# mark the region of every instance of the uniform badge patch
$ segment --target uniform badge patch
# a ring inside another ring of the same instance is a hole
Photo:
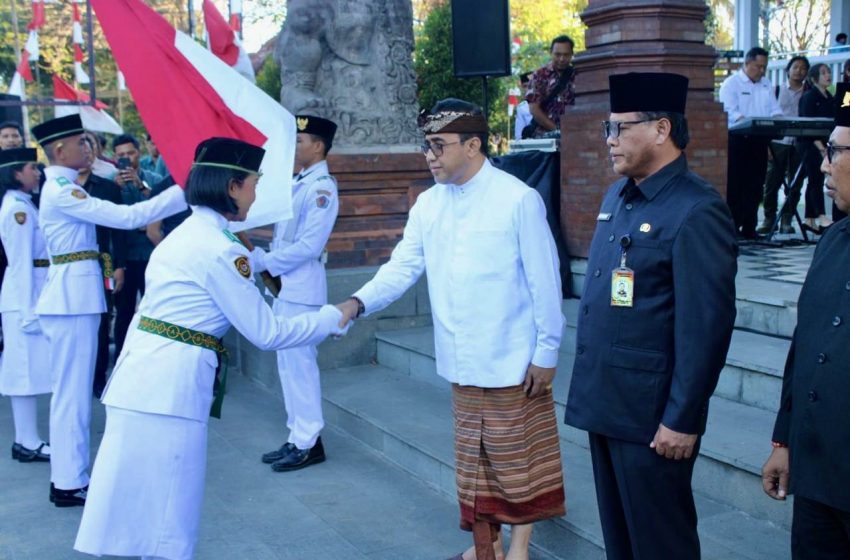
[[[247,258],[242,256],[235,260],[235,266],[240,275],[242,275],[245,279],[250,278],[252,273],[249,262]]]
[[[323,209],[327,208],[328,207],[330,203],[330,199],[328,196],[324,195],[319,195],[317,198],[316,203],[318,208]]]
[[[651,225],[648,223],[643,223],[640,227],[640,232],[647,233],[651,231]]]
[[[81,190],[75,189],[70,190],[72,196],[81,200],[87,198],[87,196],[85,192]]]
[[[26,213],[24,212],[16,212],[14,215],[16,222],[21,225],[25,224],[27,217]]]

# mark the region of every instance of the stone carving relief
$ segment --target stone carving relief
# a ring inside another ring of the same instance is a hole
[[[292,113],[307,113],[331,119],[339,125],[335,146],[350,148],[418,144],[420,137],[415,123],[418,112],[415,77],[412,67],[413,34],[412,29],[412,6],[410,0],[287,0],[287,16],[274,54],[281,68],[281,102]]]

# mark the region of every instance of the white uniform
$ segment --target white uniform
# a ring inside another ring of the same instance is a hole
[[[148,288],[128,333],[126,343],[107,386],[103,400],[107,407],[107,422],[104,437],[94,465],[91,484],[75,546],[77,550],[95,555],[150,556],[179,560],[191,558],[197,538],[205,477],[207,420],[210,410],[217,357],[214,351],[137,329],[143,316],[221,338],[232,325],[257,347],[268,351],[295,344],[317,344],[329,334],[336,333],[341,314],[332,305],[294,319],[276,318],[252,282],[247,251],[228,230],[225,218],[206,207],[193,207],[193,213],[154,250],[145,275]]]
[[[36,306],[40,324],[50,344],[50,363],[54,378],[50,417],[51,479],[57,489],[73,489],[85,487],[89,481],[89,432],[93,377],[100,315],[106,310],[100,265],[96,258],[56,264],[57,259],[68,259],[69,254],[98,251],[95,225],[124,229],[135,229],[183,210],[187,207],[182,189],[174,186],[148,201],[130,206],[118,205],[87,195],[83,188],[74,183],[77,174],[75,170],[58,166],[49,166],[45,171],[47,179],[41,192],[40,223],[52,263],[49,268],[47,280]]]
[[[38,211],[34,205],[30,194],[15,190],[9,190],[4,194],[0,211],[0,235],[9,263],[4,276],[0,299],[4,339],[4,350],[0,367],[0,394],[12,396],[26,396],[49,393],[51,389],[51,371],[48,358],[48,341],[40,331],[34,308],[47,276],[47,252],[38,222]]]
[[[276,224],[270,252],[255,248],[253,255],[259,272],[267,270],[274,276],[280,276],[282,289],[273,306],[275,313],[284,317],[294,317],[306,312],[314,311],[327,302],[327,280],[322,256],[338,214],[338,196],[336,182],[329,174],[326,161],[321,161],[300,173],[295,179],[292,194],[293,219]],[[301,449],[308,449],[313,447],[324,425],[322,412],[321,389],[316,348],[313,344],[285,349],[277,352],[277,362],[287,416],[287,426],[290,431],[288,441]]]
[[[379,311],[400,297],[426,270],[434,325],[437,373],[452,383],[488,388],[509,387],[523,383],[529,364],[547,368],[556,367],[564,320],[561,310],[562,295],[557,252],[546,219],[545,207],[539,194],[514,177],[485,162],[481,170],[464,185],[438,184],[421,194],[411,211],[402,239],[393,251],[390,261],[381,267],[376,276],[355,294],[364,304],[367,315]]]

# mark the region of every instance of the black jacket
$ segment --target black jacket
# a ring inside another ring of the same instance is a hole
[[[579,312],[576,354],[566,413],[566,422],[581,429],[614,438],[649,444],[661,423],[678,433],[704,433],[709,400],[725,362],[736,314],[735,289],[737,245],[729,209],[713,187],[689,170],[684,155],[635,186],[632,180],[622,179],[610,187],[603,201],[588,258],[586,277]],[[612,271],[621,265],[621,240],[627,235],[629,240],[626,266],[634,271],[634,307],[611,306]],[[627,183],[637,190],[633,199],[625,200]]]
[[[99,252],[110,254],[114,268],[122,268],[126,267],[127,250],[126,231],[98,225],[96,229],[96,236]],[[91,196],[117,204],[123,204],[120,187],[113,182],[95,175],[91,174],[83,187]]]
[[[798,302],[798,322],[786,363],[780,409],[777,416],[773,440],[789,444],[792,493],[850,512],[850,366],[850,251],[850,222],[846,218],[832,226],[819,242]]]

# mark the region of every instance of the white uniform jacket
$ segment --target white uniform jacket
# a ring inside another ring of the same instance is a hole
[[[556,367],[564,321],[561,308],[562,297],[557,252],[547,223],[544,204],[538,193],[516,178],[486,163],[470,181],[462,185],[437,184],[420,196],[412,209],[402,239],[393,251],[390,261],[381,267],[375,277],[355,294],[363,301],[367,315],[381,310],[402,295],[426,271],[435,332],[437,372],[452,383],[482,387],[507,387],[522,383],[530,363],[542,367]]]
[[[45,242],[38,224],[38,211],[32,201],[31,195],[17,190],[9,190],[4,194],[0,211],[0,237],[7,255],[8,263],[0,293],[0,312],[18,311],[21,315],[22,324],[26,325],[36,320],[35,306],[49,270],[46,266],[34,267],[34,260],[44,261],[48,258]]]
[[[255,249],[252,255],[258,273],[267,270],[274,276],[280,276],[282,287],[279,298],[286,301],[307,305],[322,305],[327,303],[327,283],[323,257],[324,250],[338,214],[339,202],[336,182],[329,173],[326,161],[322,161],[301,172],[294,182],[292,193],[293,218],[275,225],[273,239],[268,254],[261,249]]]
[[[728,123],[729,127],[742,118],[749,117],[759,117],[782,116],[782,110],[776,98],[773,87],[769,79],[763,77],[757,82],[752,82],[742,69],[725,78],[719,93],[719,98],[722,103],[727,114]]]
[[[175,185],[148,201],[130,206],[116,204],[89,196],[82,187],[74,183],[77,174],[75,170],[59,166],[50,166],[45,169],[47,179],[42,189],[40,209],[40,224],[47,243],[47,251],[51,257],[82,251],[98,251],[95,225],[124,229],[135,229],[186,209],[187,205],[182,189]],[[50,266],[46,285],[39,299],[36,310],[39,315],[69,315],[98,314],[106,311],[100,264],[96,259]]]
[[[304,314],[294,318],[276,318],[254,284],[249,264],[249,252],[227,229],[227,219],[207,207],[193,207],[193,213],[154,250],[146,271],[146,292],[128,332],[126,342],[107,387],[103,402],[109,406],[149,413],[177,416],[206,422],[210,409],[217,357],[214,351],[136,329],[141,315],[219,337],[223,336],[231,325],[262,350],[277,350],[285,347],[318,343],[330,334],[337,334],[341,314],[335,307],[325,306],[317,313]]]

